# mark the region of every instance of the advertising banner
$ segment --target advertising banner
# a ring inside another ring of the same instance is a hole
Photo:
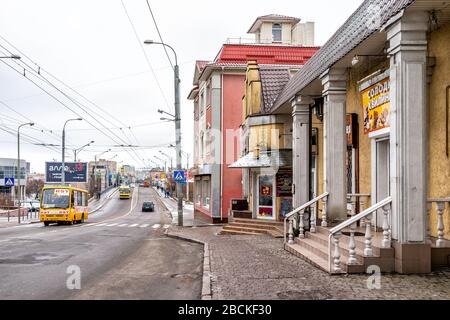
[[[363,107],[364,125],[364,134],[368,134],[389,127],[390,105],[390,82],[388,69],[388,71],[381,74],[369,80],[362,83],[359,87]]]
[[[83,162],[65,162],[65,182],[70,183],[80,183],[87,182],[87,163]],[[62,183],[62,162],[46,162],[46,183]]]

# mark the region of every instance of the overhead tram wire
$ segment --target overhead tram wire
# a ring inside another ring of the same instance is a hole
[[[38,71],[38,72],[31,67],[26,63],[22,61],[28,68],[30,68],[32,73],[36,74],[41,78],[48,84],[54,88],[59,92],[62,94],[73,103],[76,105],[92,118],[99,123],[107,130],[118,138],[126,143],[128,143],[110,130],[107,129],[106,126],[99,122],[97,118],[92,116],[85,108],[86,108],[95,113],[106,121],[114,125],[113,123],[101,115],[96,112],[95,112],[88,107],[84,105],[83,106],[80,102],[69,96],[64,92],[57,87],[50,81],[46,78]],[[27,69],[21,65],[21,64],[16,62],[16,64],[22,68]],[[133,156],[129,153],[130,156],[136,161]],[[140,158],[136,152],[135,153],[138,157],[139,160]],[[75,92],[76,91],[66,85],[68,87],[74,91]],[[6,64],[12,68],[9,64],[6,63]],[[26,78],[30,80],[29,78],[25,76]],[[76,113],[79,117],[80,115]],[[94,128],[98,128],[94,126]],[[70,111],[74,112],[73,110]]]
[[[60,153],[59,152],[61,151],[57,148],[52,146],[48,146],[46,143],[27,134],[23,133],[21,133],[21,137],[23,140],[32,144],[41,146],[46,148],[54,152]],[[18,136],[17,135],[16,129],[15,129],[5,126],[1,127],[0,126],[0,130],[1,130],[10,134],[14,137]]]
[[[164,42],[161,35],[160,31],[152,10],[150,4],[148,0],[146,0],[147,4],[149,10],[153,21],[159,37],[160,41],[164,44]],[[163,45],[163,47],[169,62],[173,70],[174,70],[174,66],[171,60],[166,47],[167,46]]]
[[[169,104],[162,88],[156,75],[152,65],[151,64],[147,54],[145,50],[141,40],[140,40],[135,27],[131,18],[124,4],[123,0],[121,0],[121,3],[129,22],[133,30],[136,39],[141,49],[145,59],[152,73],[160,91],[165,102],[167,109],[169,112],[173,112],[172,108],[170,108]]]
[[[66,87],[71,90],[84,99],[90,103],[95,106],[104,113],[108,114],[112,118],[123,125],[127,126],[126,124],[119,120],[102,108],[87,98],[65,83],[47,71],[42,68],[35,62],[27,56],[25,54],[24,56],[39,68],[37,72],[34,68],[30,66],[25,62],[21,61],[24,64],[29,68],[36,74],[46,81],[50,85],[62,94],[73,103],[75,104],[86,113],[98,122],[97,118],[93,117],[84,108],[80,106],[80,102],[70,97],[64,92],[58,88],[50,81],[41,74],[41,70],[48,74],[53,78],[64,85]],[[114,124],[103,116],[103,115],[96,112],[84,105],[83,106],[114,126]],[[20,53],[22,54],[22,52],[3,37],[0,36],[3,39]],[[103,126],[104,128],[123,141],[120,137],[116,135],[105,126]],[[134,149],[133,151],[140,160],[140,157]],[[16,64],[25,69],[21,64],[15,61]],[[0,44],[1,47],[10,52],[9,50]]]
[[[47,93],[47,94],[66,108],[78,116],[83,118],[80,114],[68,106],[59,99],[45,89],[34,81],[28,77],[23,77],[25,78],[43,91]],[[110,136],[93,124],[87,119],[84,116],[84,120],[98,131],[116,143],[119,143]],[[0,60],[2,62],[15,71],[19,74],[23,76],[23,74],[12,66],[3,60]],[[94,119],[98,122],[99,122],[97,119],[84,110],[84,112]],[[136,161],[136,160],[128,151],[129,155]],[[127,144],[124,140],[119,137],[119,139],[123,141]],[[142,162],[139,158],[138,162]]]

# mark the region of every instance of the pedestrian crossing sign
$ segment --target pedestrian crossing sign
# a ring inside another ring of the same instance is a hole
[[[4,179],[5,183],[5,186],[14,186],[14,178],[6,178]]]
[[[185,183],[186,179],[184,170],[175,170],[173,174],[174,181],[178,183]]]

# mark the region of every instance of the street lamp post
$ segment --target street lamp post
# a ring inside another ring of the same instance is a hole
[[[96,141],[90,141],[89,143],[84,145],[81,147],[77,149],[72,150],[74,151],[74,162],[78,161],[77,160],[77,153],[78,153],[83,149],[88,146],[89,146]]]
[[[161,151],[159,151],[162,155],[166,156],[170,161],[170,169],[171,169],[173,168],[172,163],[172,157]]]
[[[95,183],[95,190],[97,194],[99,193],[98,186],[98,180],[96,175],[97,161],[97,157],[99,157],[104,154],[112,150],[110,149],[107,150],[97,155],[95,155],[94,160],[94,167],[93,172]]]
[[[72,118],[74,119],[69,119],[64,123],[62,135],[62,177],[61,182],[62,180],[62,185],[65,185],[65,127],[68,122],[73,121],[80,121],[83,119],[81,118]]]
[[[174,76],[174,88],[175,102],[174,100],[175,108],[175,122],[176,144],[176,154],[177,170],[181,170],[181,136],[180,113],[180,89],[179,68],[178,64],[177,55],[174,49],[170,45],[160,42],[156,42],[152,40],[147,40],[143,42],[146,44],[157,44],[162,45],[171,49],[175,57]],[[178,223],[179,226],[183,226],[183,205],[182,186],[178,181],[176,184],[177,199]]]
[[[18,202],[18,222],[20,225],[21,221],[20,217],[21,203],[21,198],[20,185],[21,181],[20,162],[20,128],[27,125],[31,126],[35,126],[33,122],[28,122],[30,123],[26,123],[19,125],[17,132],[17,148],[18,152],[17,163],[17,178],[18,178],[16,191],[16,195]]]

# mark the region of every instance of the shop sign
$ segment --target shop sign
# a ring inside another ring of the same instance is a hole
[[[354,148],[357,148],[358,133],[357,118],[357,114],[347,114],[346,117],[346,128],[347,142],[347,146]]]
[[[364,134],[368,134],[389,127],[390,105],[390,88],[389,69],[387,71],[371,79],[360,84],[359,89],[361,96],[363,108],[364,124]]]
[[[283,196],[284,197],[288,197],[292,196],[292,170],[280,169],[277,174],[276,177],[276,195],[279,197]]]

